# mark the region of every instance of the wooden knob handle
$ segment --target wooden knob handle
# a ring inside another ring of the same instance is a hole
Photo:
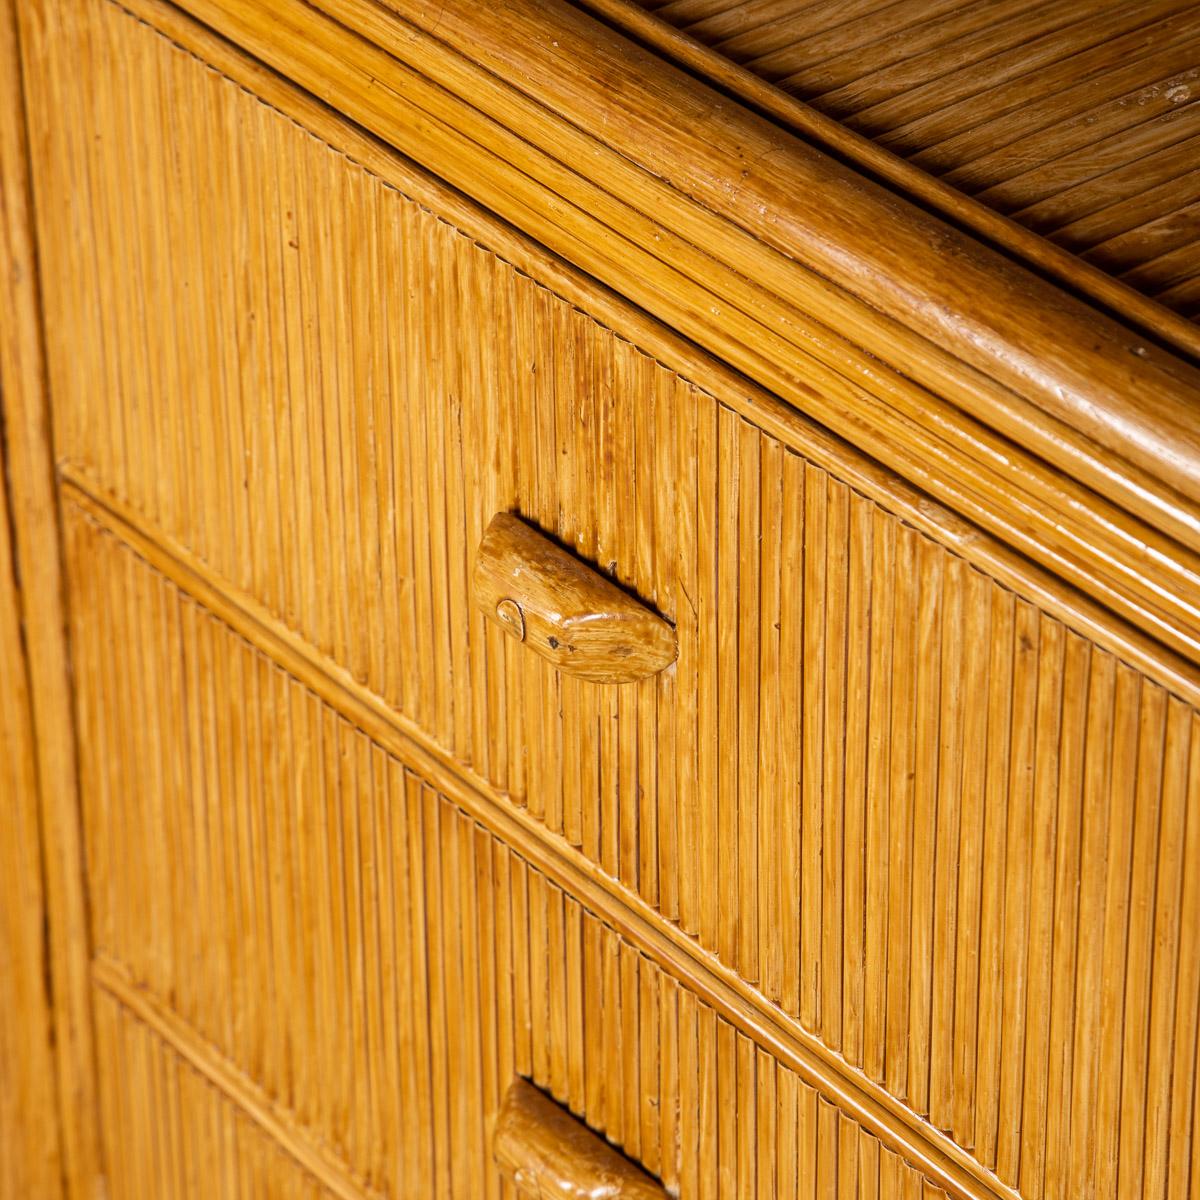
[[[553,663],[560,670],[588,680],[609,683],[632,682],[656,673],[673,662],[678,652],[673,627],[621,589],[513,515],[501,512],[492,519],[476,554],[472,591],[477,605],[516,638]]]
[[[497,1118],[493,1140],[493,1154],[500,1169],[522,1193],[536,1198],[561,1197],[565,1200],[667,1200],[667,1193],[654,1179],[607,1144],[603,1139],[523,1079],[517,1079],[508,1090]]]

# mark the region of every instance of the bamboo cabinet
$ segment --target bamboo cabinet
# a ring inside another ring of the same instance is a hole
[[[0,1197],[651,1198],[711,1200],[1197,1200],[1200,1196],[1200,344],[1195,5],[711,3],[568,0],[0,0],[0,360],[5,488],[0,489],[0,1054]]]

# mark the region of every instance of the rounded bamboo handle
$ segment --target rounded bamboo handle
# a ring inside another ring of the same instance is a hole
[[[496,1121],[492,1148],[498,1167],[523,1194],[537,1198],[560,1197],[564,1200],[667,1200],[667,1193],[654,1179],[524,1079],[517,1079],[509,1088]]]
[[[676,632],[667,622],[587,565],[510,513],[499,513],[490,522],[476,554],[473,582],[473,598],[482,611],[519,641],[554,664],[561,671],[596,682],[619,683],[635,681],[654,674],[671,664],[677,656]]]

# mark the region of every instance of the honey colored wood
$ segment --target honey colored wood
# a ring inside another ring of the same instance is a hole
[[[618,113],[622,123],[610,134],[611,146],[644,164],[650,137],[657,171],[684,194],[705,203],[769,246],[807,263],[829,280],[1101,444],[1170,483],[1195,500],[1200,494],[1200,439],[1194,419],[1200,377],[1182,363],[1130,342],[1128,334],[911,208],[737,110],[730,110],[682,76],[651,69],[630,45],[611,39],[596,23],[571,13],[567,4],[540,5],[512,0],[491,20],[477,6],[449,4],[436,13],[408,0],[388,0],[386,5],[421,31],[436,26],[438,37],[484,69],[524,67],[521,91],[564,120],[574,118],[592,131],[611,129]],[[603,73],[615,95],[599,123],[589,74],[550,69],[568,56]],[[385,30],[368,0],[326,0],[326,7],[367,32]],[[1130,357],[1146,368],[1135,372],[1140,395],[1131,403],[1125,383]],[[930,261],[931,245],[954,254],[955,271],[938,271],[949,262]],[[888,229],[888,238],[855,237],[862,230]],[[517,97],[505,96],[495,102],[518,108]],[[799,198],[812,195],[811,209]]]
[[[733,1188],[737,1197],[805,1196],[834,1179],[857,1180],[885,1200],[945,1194],[751,1039],[691,988],[548,875],[89,519],[68,517],[80,665],[81,729],[105,720],[109,741],[84,738],[82,759],[98,946],[95,970],[110,1195],[190,1196],[189,1181],[204,1179],[209,1195],[240,1195],[252,1180],[270,1196],[319,1181],[324,1196],[517,1196],[493,1164],[488,1132],[514,1075],[526,1076],[686,1200]],[[262,718],[246,725],[223,698],[230,690],[253,701]],[[170,872],[160,856],[130,852],[130,839],[174,846]],[[251,869],[275,846],[290,847],[275,873]],[[150,620],[159,634],[151,641],[125,640]],[[247,927],[259,946],[270,930],[270,953],[252,953]],[[152,910],[139,901],[150,894],[170,897]],[[260,997],[286,995],[289,1004],[264,1006]],[[129,786],[149,776],[154,790]]]
[[[88,939],[80,835],[49,408],[40,317],[40,285],[17,22],[22,5],[0,0],[0,416],[0,527],[0,704],[5,760],[0,769],[0,1003],[0,1189],[15,1196],[68,1196],[75,1200],[94,1200],[100,1173],[88,971]]]
[[[1000,4],[965,13],[926,4],[860,5],[842,20],[826,6],[806,4],[654,4],[646,5],[756,73],[982,201],[1049,237],[1191,317],[1195,312],[1197,242],[1192,210],[1200,200],[1196,162],[1195,88],[1200,69],[1195,5],[1169,1],[1116,10],[1094,0],[1046,5]]]
[[[599,683],[631,683],[656,674],[675,660],[678,651],[674,632],[666,622],[594,570],[509,513],[499,513],[492,518],[475,553],[471,595],[477,607],[532,653],[537,653],[565,674]]]
[[[534,1197],[555,1196],[601,1200],[665,1200],[667,1193],[647,1174],[611,1148],[603,1139],[524,1079],[517,1079],[507,1089],[492,1132],[493,1154],[502,1172],[511,1180],[522,1195]]]
[[[630,343],[685,377],[703,377],[711,393],[726,406],[874,498],[883,500],[904,522],[932,536],[985,569],[994,578],[1068,620],[1074,628],[1194,701],[1200,700],[1200,670],[1165,652],[1160,644],[1111,619],[1100,608],[1054,577],[1030,569],[1028,561],[912,488],[788,406],[667,331],[643,313],[602,290],[529,241],[514,237],[506,226],[396,156],[284,82],[172,8],[148,0],[141,15],[177,43],[219,67],[220,72],[305,129],[345,158],[362,164],[384,189],[396,189],[421,207],[441,214],[472,243],[503,246],[503,259],[519,272],[536,278],[568,304],[591,312],[600,324],[628,330]],[[188,226],[185,238],[216,238],[215,230]],[[64,322],[79,320],[74,309],[65,307],[57,316]],[[111,428],[106,443],[116,447],[123,423]],[[581,479],[597,478],[594,467],[583,467]],[[174,461],[185,463],[187,450],[179,447]],[[129,375],[134,366],[120,366],[117,375]],[[491,378],[491,359],[480,359]],[[70,172],[54,173],[49,178],[70,178]],[[163,369],[170,371],[170,355],[163,360]],[[154,338],[164,336],[161,329],[153,328]],[[84,258],[73,268],[82,271]],[[675,519],[664,511],[663,521]]]
[[[115,525],[143,559],[181,579],[252,641],[379,745],[422,746],[421,773],[696,995],[728,1026],[721,1060],[782,1063],[824,1100],[956,1196],[1014,1196],[1104,1176],[1100,1148],[1132,1142],[1187,1191],[1161,1140],[1173,1121],[1189,1145],[1193,983],[1169,931],[1185,927],[1188,868],[1168,866],[1171,843],[1141,842],[1143,871],[1170,881],[1152,922],[1135,921],[1104,831],[1137,778],[1146,828],[1189,828],[1195,674],[788,411],[261,73],[227,79],[237,56],[202,38],[220,73],[186,53],[189,23],[170,24],[171,41],[104,2],[40,40],[46,78],[75,118],[45,131],[46,183],[86,171],[90,190],[56,191],[105,225],[99,265],[88,266],[87,240],[60,239],[47,253],[51,326],[76,352],[56,359],[56,422],[80,522]],[[624,690],[564,680],[471,609],[470,555],[495,511],[517,510],[648,599],[678,628],[676,667]],[[337,1124],[326,1144],[349,1145],[376,1102],[340,1051],[309,1070],[290,1055],[314,1035],[275,1032],[244,1061],[252,1080]],[[87,678],[120,678],[108,656],[154,620],[141,608],[118,630],[91,623],[125,603],[138,580],[88,543],[72,550],[76,646],[101,658]],[[257,799],[267,785],[224,750],[211,762],[152,766],[150,796],[187,778],[205,821],[250,820],[250,847],[277,844]],[[280,725],[258,682],[225,671],[201,645],[178,676],[193,708],[234,693],[226,742]],[[1082,1050],[1054,1057],[1097,1033],[1096,981],[1116,989],[1128,962],[1149,963],[1160,1009],[1133,1004],[1100,1021],[1133,1064],[1117,1091]],[[556,955],[514,984],[513,1019],[538,1029],[588,1007],[575,968]],[[338,747],[316,749],[310,732],[296,752],[269,762],[285,777],[315,754],[342,782],[313,787],[328,842],[361,848],[364,824],[347,827],[344,803],[365,787]],[[136,893],[102,856],[88,877],[111,892],[96,918],[124,910],[150,940],[163,916],[147,899],[174,885],[176,863],[151,822],[145,859],[161,876]],[[241,849],[212,868],[247,877],[230,926],[273,948],[283,904]],[[307,968],[242,984],[222,959],[207,978],[206,1038],[232,1045],[237,1027],[222,998],[286,994]],[[756,1137],[715,1100],[699,1123],[719,1150],[693,1178],[736,1189]],[[372,966],[334,907],[292,935],[327,947],[339,988]],[[136,166],[83,136],[89,111],[106,118],[126,103],[140,132]],[[619,1105],[586,1071],[542,1045],[537,1070],[571,1094]],[[1135,771],[1104,756],[1111,721],[1139,722],[1148,720]],[[94,813],[142,779],[92,753]],[[368,1046],[389,1028],[333,994],[303,1028],[316,1031],[351,1010]],[[379,876],[350,851],[327,876],[365,897]],[[107,747],[110,713],[148,706],[110,700],[88,709],[87,745]],[[157,730],[119,727],[126,764],[152,762]],[[1088,986],[1053,1001],[1062,964],[1077,965]],[[148,677],[157,714],[179,689],[159,670]],[[435,1128],[450,1128],[451,1098],[431,1082]],[[206,115],[198,128],[167,125],[160,114],[183,107]],[[620,1120],[648,1093],[622,1074]],[[145,336],[97,339],[107,320],[131,321]],[[1173,1114],[1146,1134],[1137,1096]],[[489,313],[486,332],[466,344],[467,313]],[[169,193],[173,164],[204,162]],[[163,948],[155,971],[197,955]],[[446,1052],[476,1060],[442,1024]],[[449,1133],[430,1170],[451,1171]],[[145,982],[175,1004],[167,972]],[[1065,921],[1057,945],[1043,932],[1055,912]],[[237,85],[249,79],[272,96],[266,105]],[[313,1098],[311,1081],[351,1077]],[[647,1145],[674,1144],[651,1120]],[[755,1095],[755,1122],[779,1113]]]
[[[442,8],[436,39],[421,29],[426,11],[392,17],[364,0],[328,0],[329,22],[308,6],[266,12],[244,0],[195,0],[187,6],[393,145],[402,146],[500,213],[1032,557],[1195,659],[1200,653],[1200,618],[1195,611],[1197,538],[1196,371],[851,173],[565,6],[515,4],[500,17],[475,5]],[[605,180],[603,189],[570,165],[584,162]],[[884,228],[895,237],[862,239],[863,228]]]
[[[232,628],[268,661],[279,664],[341,717],[405,763],[542,872],[566,893],[576,897],[641,952],[664,968],[761,1049],[813,1087],[826,1102],[851,1115],[885,1147],[900,1151],[953,1195],[969,1197],[1011,1197],[1016,1194],[987,1176],[981,1185],[969,1156],[868,1080],[848,1080],[838,1069],[838,1056],[761,1000],[761,996],[675,925],[662,923],[644,899],[614,883],[579,851],[562,842],[545,838],[540,822],[458,764],[409,723],[281,625],[250,598],[233,592],[199,563],[161,545],[161,535],[131,522],[131,513],[120,513],[71,485],[67,490],[68,505],[99,532],[114,532],[137,556]]]
[[[248,1085],[244,1075],[214,1055],[212,1049],[143,990],[131,985],[126,972],[100,959],[93,970],[98,989],[94,1006],[103,1063],[112,1072],[104,1076],[108,1142],[115,1152],[108,1181],[114,1195],[148,1195],[184,1198],[202,1194],[223,1200],[247,1194],[306,1200],[372,1200],[379,1195],[362,1189],[339,1165],[331,1166],[322,1148],[289,1138],[290,1123]]]

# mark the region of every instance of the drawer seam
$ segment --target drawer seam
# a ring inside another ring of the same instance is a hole
[[[223,1051],[211,1043],[151,990],[133,980],[125,965],[102,954],[92,960],[92,981],[147,1027],[250,1118],[303,1168],[342,1200],[386,1200],[384,1194],[370,1187],[349,1165],[308,1128],[296,1122],[291,1112],[274,1100]]]

